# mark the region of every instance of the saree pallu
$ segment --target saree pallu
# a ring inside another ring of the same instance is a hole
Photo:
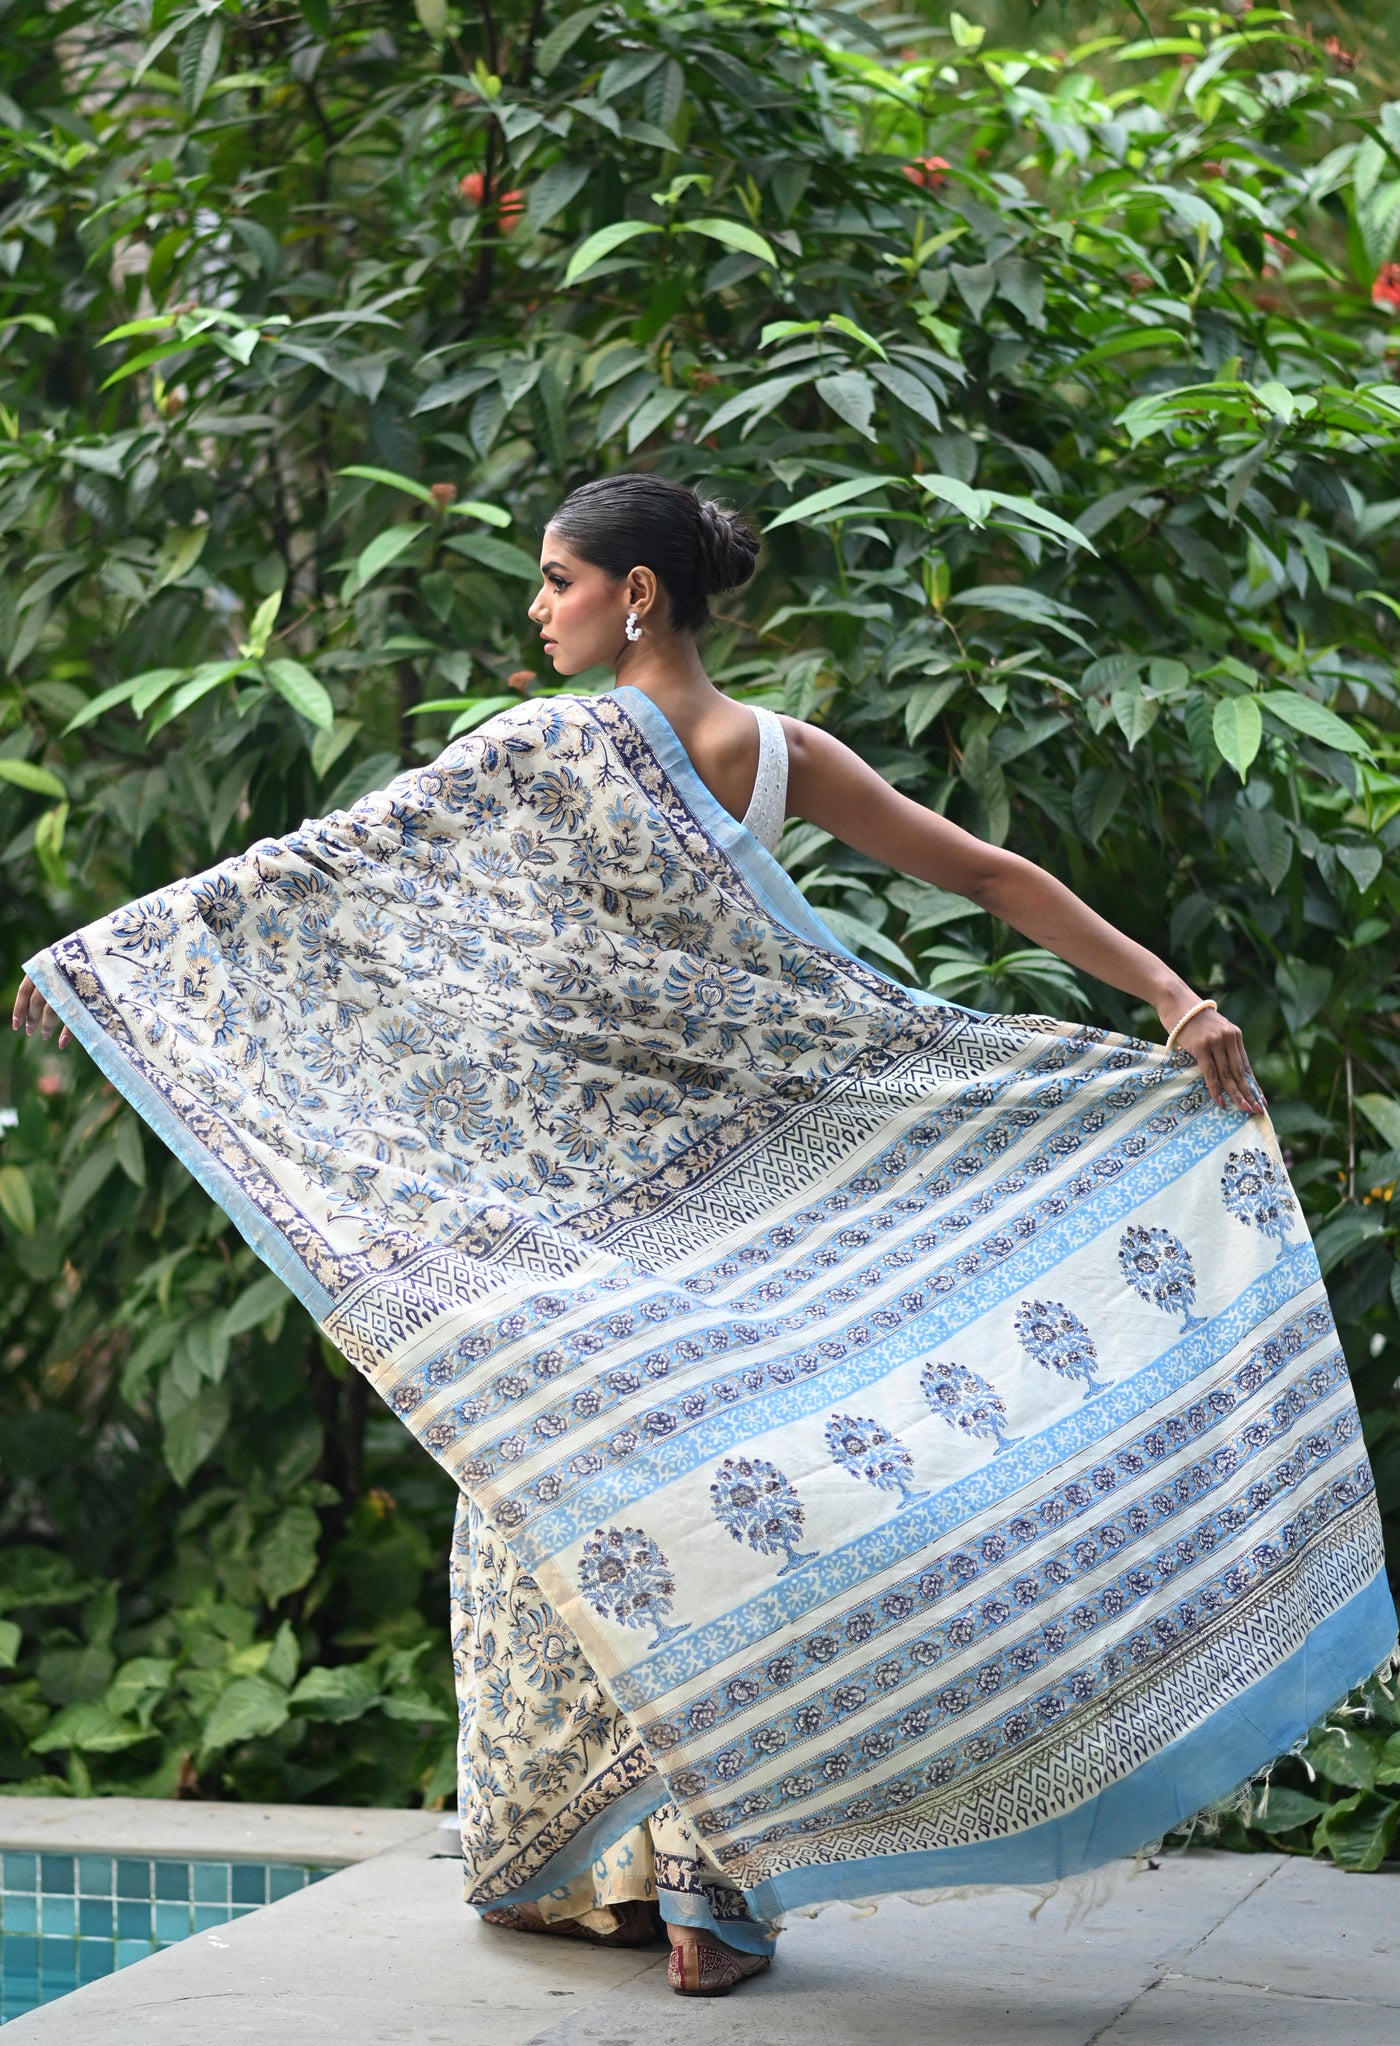
[[[1369,1467],[1321,1276],[1267,1119],[1217,1109],[1185,1055],[1046,1018],[980,1015],[901,986],[842,947],[774,860],[707,792],[659,709],[627,686],[604,696],[525,702],[362,802],[116,912],[37,957],[28,970],[63,1020],[436,1458],[540,1601],[537,1637],[475,1643],[476,1680],[533,1651],[539,1677],[498,1785],[482,1755],[465,1800],[478,1896],[547,1895],[664,1803],[761,1921],[789,1906],[906,1887],[1059,1877],[1138,1847],[1263,1766],[1391,1653],[1396,1634]],[[548,1767],[549,1658],[581,1657],[572,1770]]]

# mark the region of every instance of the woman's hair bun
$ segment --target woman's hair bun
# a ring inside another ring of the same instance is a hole
[[[743,519],[731,510],[711,500],[699,500],[698,538],[700,587],[706,597],[740,586],[752,577],[759,549],[758,539]]]

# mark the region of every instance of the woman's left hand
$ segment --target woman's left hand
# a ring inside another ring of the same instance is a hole
[[[1174,1042],[1196,1060],[1215,1103],[1221,1108],[1232,1104],[1246,1114],[1264,1113],[1266,1102],[1250,1070],[1241,1029],[1215,1010],[1205,1010],[1184,1027]]]

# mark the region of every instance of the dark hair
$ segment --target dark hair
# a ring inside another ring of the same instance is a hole
[[[548,522],[579,556],[618,581],[639,565],[652,569],[667,592],[673,629],[697,631],[709,622],[709,597],[747,582],[753,573],[759,542],[738,515],[676,482],[651,473],[625,472],[598,478],[575,489]]]

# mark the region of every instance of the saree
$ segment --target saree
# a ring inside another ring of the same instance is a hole
[[[27,970],[65,1023],[460,1488],[456,1647],[474,1725],[464,1732],[463,1836],[477,1898],[547,1896],[665,1805],[756,1921],[821,1900],[951,1884],[1055,1879],[1137,1849],[1266,1765],[1390,1654],[1396,1638],[1371,1475],[1321,1275],[1268,1120],[1216,1108],[1187,1055],[1048,1017],[983,1015],[900,984],[841,945],[776,861],[707,791],[658,707],[625,685],[601,697],[527,700],[361,802],[125,907],[39,954]]]

